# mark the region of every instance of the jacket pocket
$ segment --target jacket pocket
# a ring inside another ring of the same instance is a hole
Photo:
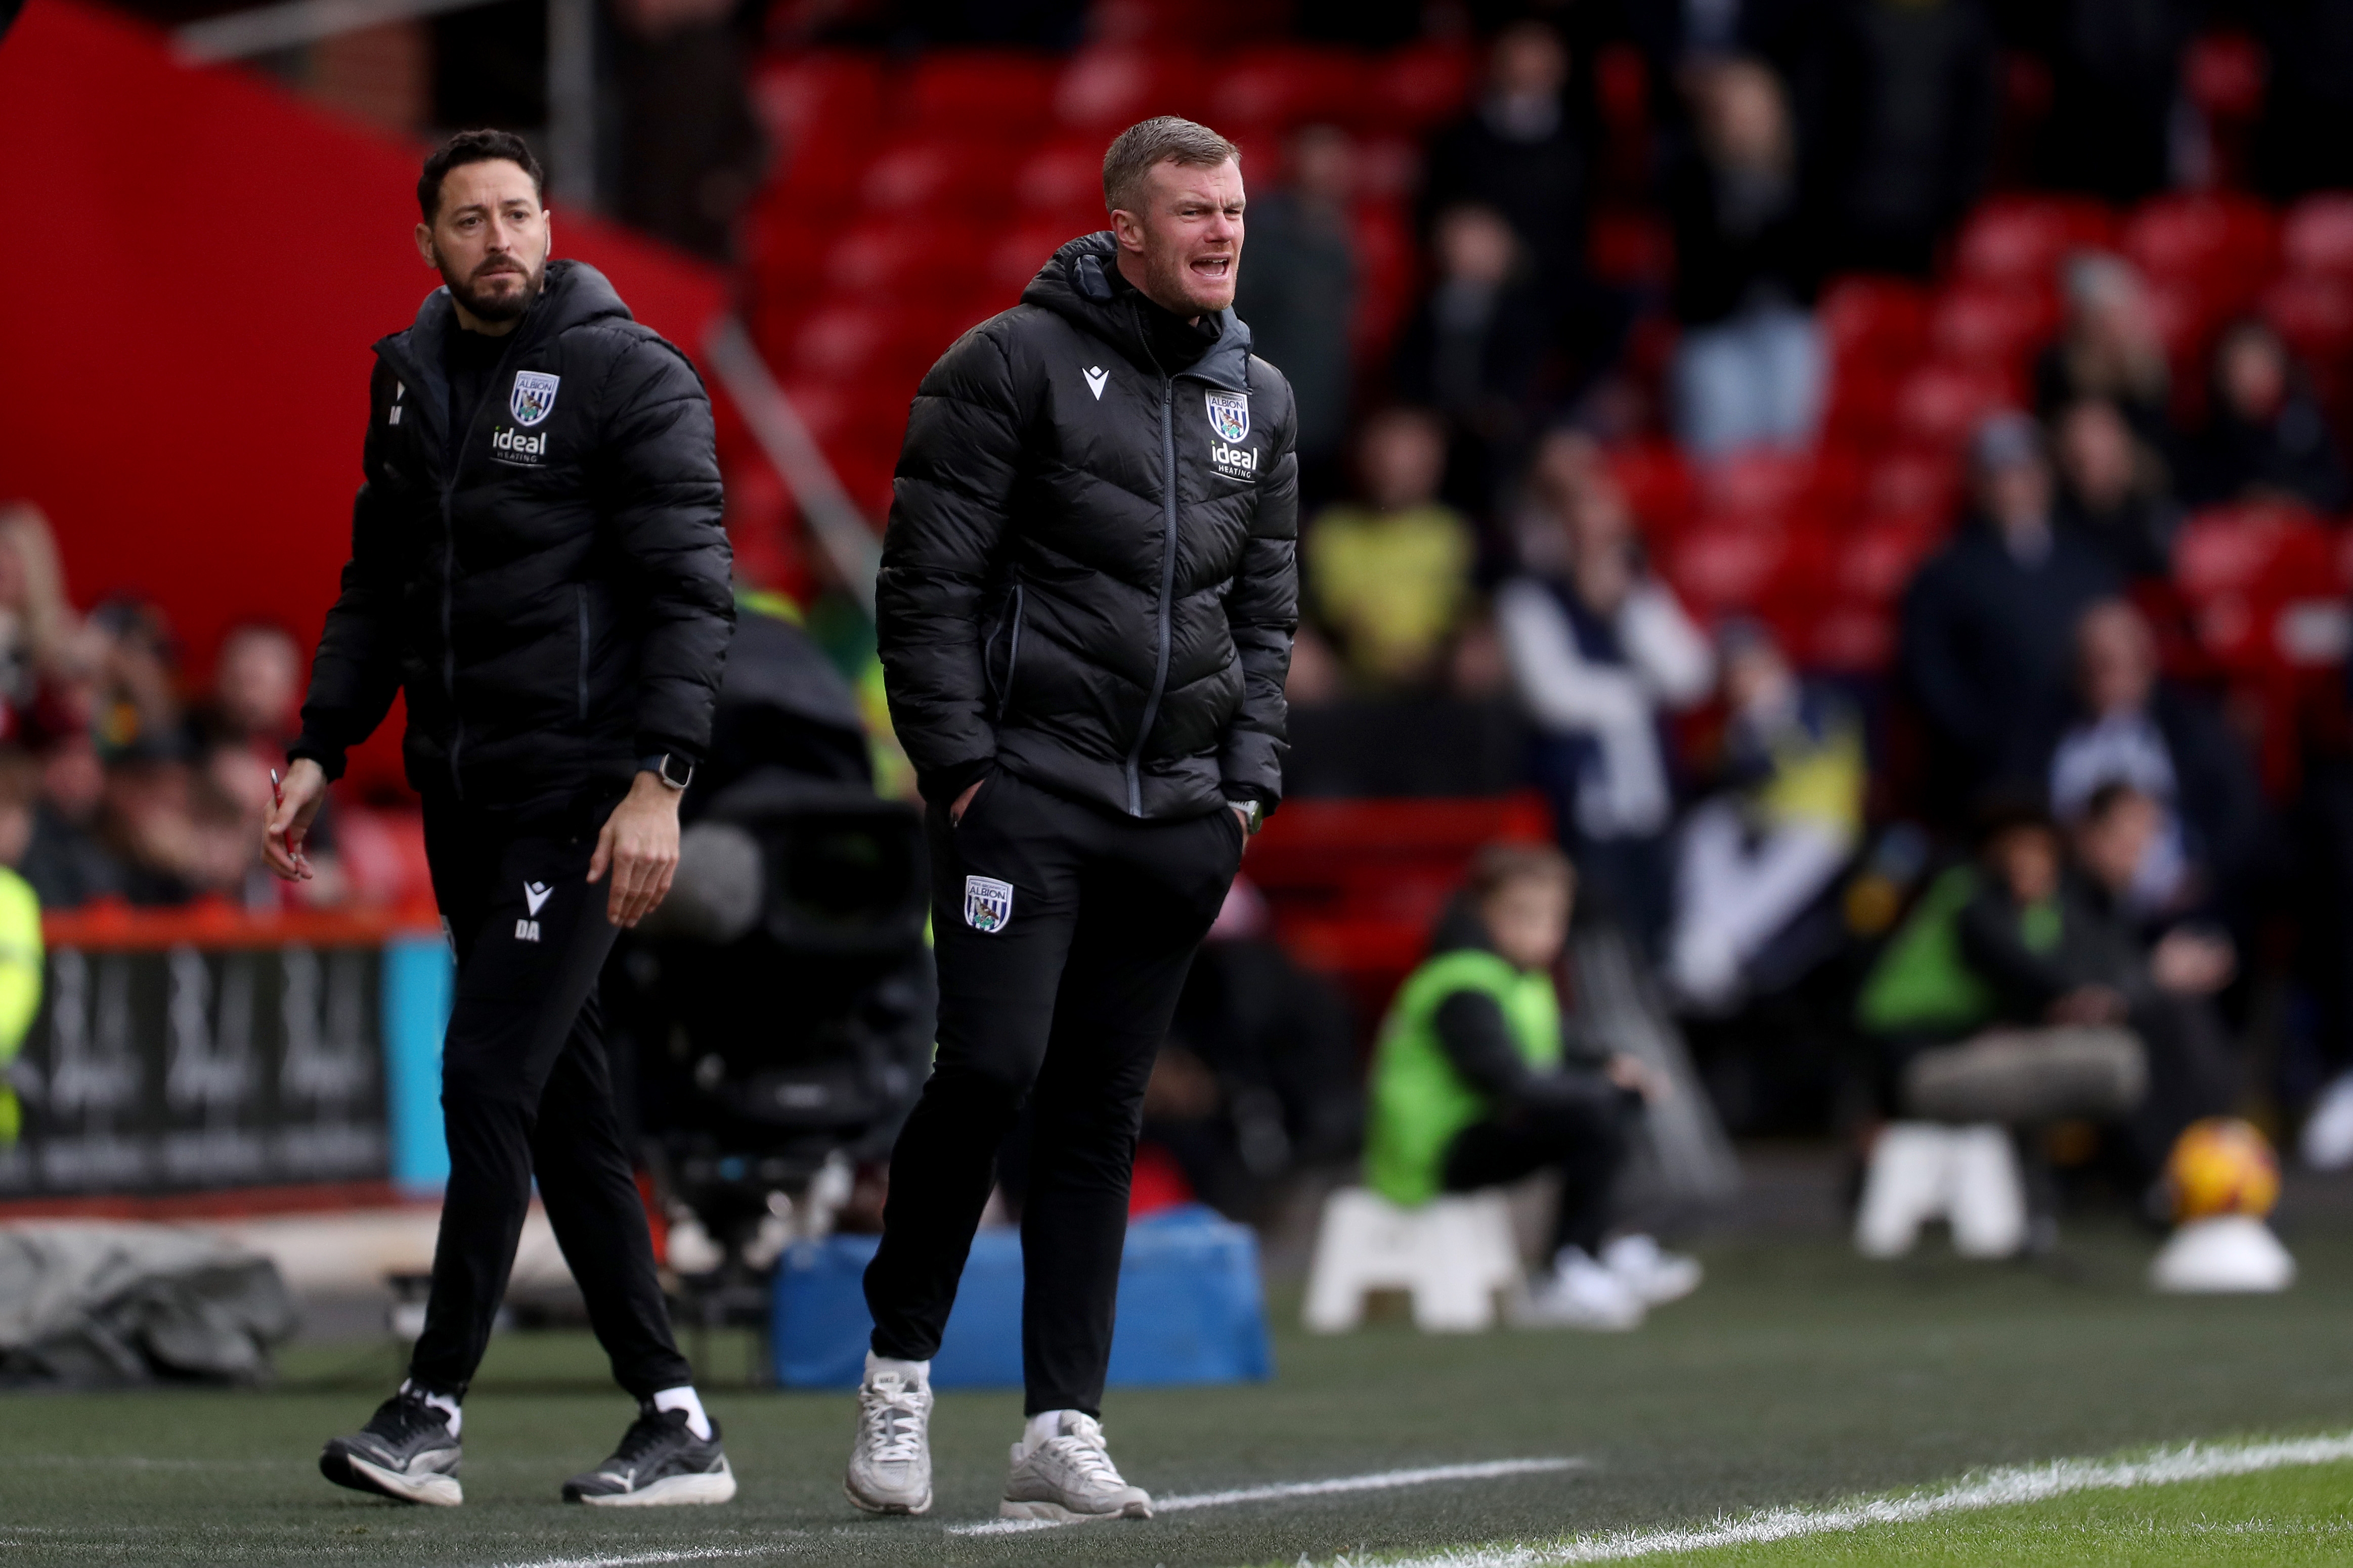
[[[584,584],[575,584],[578,651],[576,666],[575,692],[577,721],[585,725],[589,718],[589,668],[592,645],[587,586]]]
[[[992,721],[1001,721],[1009,707],[1018,664],[1026,598],[1024,586],[1017,582],[1013,585],[1005,621],[1007,651],[1003,676],[990,681],[994,696]]]

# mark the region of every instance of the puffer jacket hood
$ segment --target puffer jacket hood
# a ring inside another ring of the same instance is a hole
[[[895,727],[929,799],[944,802],[995,766],[1123,815],[1155,819],[1206,815],[1231,798],[1279,802],[1285,713],[1282,690],[1296,618],[1294,405],[1281,372],[1250,353],[1250,331],[1230,310],[1219,313],[1218,336],[1195,363],[1168,374],[1155,357],[1144,296],[1116,282],[1113,237],[1098,232],[1062,245],[1012,309],[970,331],[931,369],[912,407],[878,584],[878,632]]]

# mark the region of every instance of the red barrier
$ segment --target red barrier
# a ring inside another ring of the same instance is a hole
[[[406,324],[437,279],[411,247],[419,150],[338,119],[243,68],[180,67],[154,29],[72,0],[33,0],[0,52],[0,146],[7,147],[12,208],[30,220],[0,257],[0,500],[30,499],[55,521],[72,592],[85,606],[111,593],[140,594],[166,609],[200,673],[226,627],[247,616],[280,620],[305,640],[315,637],[347,551],[373,341]],[[557,211],[555,249],[604,269],[640,318],[692,351],[727,296],[720,271],[583,216]],[[396,721],[368,752],[372,769],[396,771]]]

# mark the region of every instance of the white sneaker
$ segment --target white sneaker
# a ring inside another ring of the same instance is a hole
[[[1124,1481],[1109,1457],[1100,1422],[1077,1411],[1060,1412],[1058,1433],[1033,1442],[1027,1438],[1011,1448],[1011,1469],[999,1511],[1002,1518],[1066,1521],[1115,1517],[1147,1519],[1153,1515],[1149,1493]]]
[[[928,1385],[928,1363],[888,1361],[869,1352],[859,1396],[859,1426],[843,1487],[849,1500],[866,1512],[920,1516],[932,1507],[933,1492],[927,1427],[934,1398]]]
[[[2308,1168],[2320,1171],[2337,1171],[2353,1165],[2353,1071],[2333,1079],[2322,1092],[2301,1132],[2300,1150],[2302,1160]]]
[[[1682,1299],[1695,1290],[1704,1278],[1704,1267],[1693,1258],[1666,1251],[1651,1236],[1639,1234],[1621,1237],[1605,1245],[1599,1261],[1646,1307],[1653,1307]]]
[[[1646,1314],[1643,1301],[1614,1273],[1582,1250],[1573,1247],[1561,1249],[1551,1272],[1534,1283],[1525,1301],[1517,1310],[1514,1321],[1525,1327],[1561,1327],[1603,1331],[1622,1331],[1639,1327]]]

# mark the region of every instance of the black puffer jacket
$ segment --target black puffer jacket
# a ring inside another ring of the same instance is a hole
[[[642,758],[670,751],[697,761],[705,748],[734,615],[710,404],[697,374],[678,349],[632,319],[606,278],[584,263],[551,262],[543,293],[513,332],[450,465],[443,339],[459,329],[446,289],[428,296],[411,328],[379,342],[350,562],[321,639],[295,755],[315,757],[332,776],[384,717],[396,689],[407,696],[406,773],[419,791],[489,806],[541,805],[628,781]]]
[[[880,646],[895,726],[929,799],[944,802],[994,766],[1125,815],[1163,820],[1208,814],[1228,798],[1279,800],[1285,718],[1283,688],[1296,619],[1294,413],[1289,386],[1275,367],[1249,355],[1249,329],[1227,310],[1215,345],[1171,379],[1150,350],[1142,296],[1111,281],[1114,241],[1103,232],[1066,243],[1026,290],[1021,303],[966,333],[928,373],[915,399],[898,469],[877,595]]]

